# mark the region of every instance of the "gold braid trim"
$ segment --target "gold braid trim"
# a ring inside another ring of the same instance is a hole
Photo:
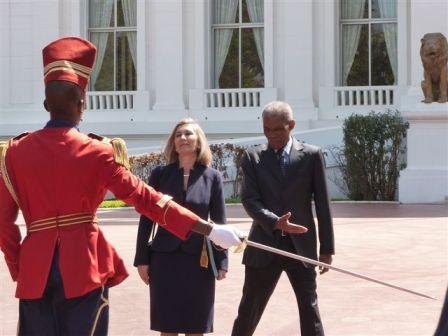
[[[167,224],[166,221],[166,217],[167,213],[170,208],[172,204],[171,203],[173,202],[169,201],[168,202],[166,205],[163,216],[163,223],[159,223],[159,225],[164,226],[168,225]]]
[[[95,333],[98,321],[102,311],[105,307],[109,305],[109,302],[107,298],[105,298],[104,293],[104,285],[102,288],[101,299],[103,302],[99,307],[97,311],[97,312],[92,329],[90,335],[93,336]]]
[[[45,75],[55,68],[59,68],[61,67],[76,70],[83,73],[88,79],[88,77],[92,72],[92,68],[73,62],[66,60],[59,60],[48,64],[44,67],[44,73]]]
[[[114,156],[115,162],[123,166],[127,169],[129,170],[130,166],[127,151],[126,144],[124,140],[120,138],[114,138],[110,140],[111,145],[112,144],[114,151]]]
[[[12,197],[18,206],[19,206],[18,199],[8,175],[8,173],[6,167],[6,153],[10,144],[7,142],[0,142],[0,167],[2,175],[2,177],[6,186]]]
[[[156,205],[162,208],[170,201],[173,197],[172,197],[168,195],[163,195],[160,200],[156,203]]]

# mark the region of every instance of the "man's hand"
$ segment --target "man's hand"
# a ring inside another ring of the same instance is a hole
[[[328,254],[321,254],[319,257],[319,261],[327,264],[331,265],[332,261],[332,255]],[[329,271],[329,270],[330,269],[319,266],[320,275],[321,274],[323,274]]]
[[[300,225],[294,224],[289,222],[289,218],[291,217],[291,213],[287,212],[286,214],[280,217],[277,221],[276,225],[276,229],[282,230],[290,234],[300,234],[305,233],[309,230],[305,227]]]
[[[241,245],[246,235],[238,230],[234,227],[230,225],[216,225],[216,224],[212,226],[212,230],[208,236],[211,241],[217,245],[227,250],[229,247]]]
[[[147,265],[138,265],[137,267],[139,275],[143,282],[147,285],[149,285],[149,266]]]

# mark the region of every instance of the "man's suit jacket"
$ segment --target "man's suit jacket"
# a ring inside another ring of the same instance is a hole
[[[242,163],[243,176],[242,199],[243,206],[253,221],[249,236],[250,240],[270,246],[277,247],[281,238],[281,231],[274,228],[278,219],[287,212],[291,212],[290,222],[308,227],[308,232],[304,234],[293,234],[291,237],[296,253],[317,260],[317,244],[316,229],[313,217],[312,206],[312,200],[314,199],[319,231],[320,254],[334,254],[334,236],[324,169],[325,165],[321,150],[317,147],[299,142],[294,138],[290,154],[290,160],[285,177],[282,176],[279,164],[274,150],[265,145],[259,145],[245,152]],[[275,254],[251,247],[245,250],[243,261],[245,265],[255,267],[266,267],[272,260]]]

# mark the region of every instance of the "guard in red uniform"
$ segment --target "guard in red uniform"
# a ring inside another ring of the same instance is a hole
[[[19,335],[106,335],[108,322],[108,288],[121,283],[128,275],[122,260],[105,238],[99,227],[96,212],[108,189],[117,197],[135,207],[138,212],[152,219],[183,240],[193,231],[208,235],[213,242],[226,248],[240,243],[236,230],[230,226],[215,226],[204,221],[188,210],[174,203],[169,196],[158,193],[130,172],[124,141],[120,139],[107,139],[99,136],[80,133],[77,127],[82,117],[85,91],[97,52],[93,44],[83,39],[71,37],[57,40],[43,49],[45,85],[45,107],[50,113],[50,120],[44,128],[32,133],[26,133],[0,145],[0,247],[4,254],[11,276],[17,283],[16,297],[20,299],[19,310]],[[27,234],[21,243],[21,233],[15,223],[20,208],[25,219]]]

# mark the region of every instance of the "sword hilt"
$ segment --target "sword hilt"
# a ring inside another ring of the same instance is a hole
[[[241,253],[245,249],[247,245],[247,241],[248,237],[247,233],[237,230],[235,230],[236,234],[241,241],[241,243],[240,245],[231,247],[229,250],[234,253]]]

